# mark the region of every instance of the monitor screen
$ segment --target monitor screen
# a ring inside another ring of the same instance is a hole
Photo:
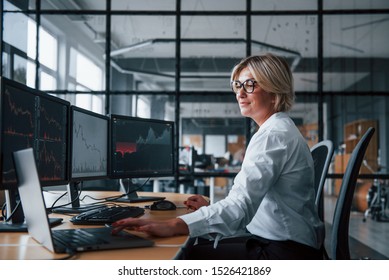
[[[147,119],[116,115],[111,115],[111,178],[138,178],[155,177],[170,176],[174,174],[174,147],[173,149],[174,122],[151,119]]]
[[[109,146],[108,142],[109,136],[109,117],[102,115],[73,106],[71,108],[71,121],[72,125],[71,134],[71,181],[102,179],[108,177],[108,154]]]
[[[68,162],[69,154],[69,150],[67,145],[69,132],[69,113],[70,103],[61,99],[10,80],[1,77],[1,186],[5,189],[17,188],[17,184],[15,170],[13,165],[12,154],[14,151],[32,147],[34,151],[40,179],[42,186],[59,185],[67,184],[69,179]]]

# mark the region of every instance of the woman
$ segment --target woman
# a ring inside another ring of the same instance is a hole
[[[190,258],[242,259],[246,258],[263,259],[318,259],[322,257],[320,248],[324,238],[324,227],[318,216],[315,205],[314,176],[313,162],[309,148],[296,126],[285,112],[289,111],[294,101],[294,94],[292,73],[285,59],[271,54],[267,54],[260,56],[252,56],[242,60],[233,70],[231,76],[231,85],[237,99],[242,115],[253,119],[260,128],[253,136],[247,148],[241,170],[235,178],[233,187],[226,198],[210,206],[201,196],[196,195],[189,198],[185,203],[194,212],[166,221],[155,221],[140,219],[126,219],[114,223],[114,233],[126,227],[160,236],[170,236],[189,233],[192,237],[202,237],[215,238],[215,242],[204,241],[193,247]],[[222,239],[230,236],[248,236],[243,238]]]

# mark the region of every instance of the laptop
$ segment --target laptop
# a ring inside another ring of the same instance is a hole
[[[111,229],[106,227],[78,229],[62,229],[52,230],[49,225],[45,202],[43,196],[36,166],[33,149],[27,149],[14,152],[13,155],[19,187],[18,189],[25,216],[28,231],[30,236],[49,250],[56,253],[72,253],[82,251],[144,247],[153,246],[154,242],[131,234],[127,232],[123,231],[116,235],[111,235]]]

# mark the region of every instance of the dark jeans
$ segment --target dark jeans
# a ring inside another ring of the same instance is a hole
[[[215,259],[220,260],[243,260],[247,259],[280,260],[306,260],[323,259],[323,255],[322,250],[318,250],[306,245],[292,241],[275,241],[256,236],[250,236],[246,237],[228,238],[219,241],[217,248],[213,248],[214,242],[199,238],[198,244],[189,249],[186,255],[186,259],[199,260]]]

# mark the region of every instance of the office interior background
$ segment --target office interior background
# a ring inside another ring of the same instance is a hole
[[[311,147],[323,139],[333,140],[335,152],[325,187],[326,195],[336,197],[349,155],[366,129],[371,126],[377,128],[367,152],[355,195],[354,210],[364,212],[368,207],[367,196],[375,178],[389,190],[389,152],[388,148],[389,70],[389,0],[271,0],[47,0],[3,0],[1,4],[1,75],[69,101],[74,105],[102,114],[115,114],[175,121],[176,175],[165,187],[177,191],[190,176],[190,182],[200,187],[209,184],[207,170],[221,170],[215,185],[227,188],[231,183],[231,175],[239,168],[245,147],[257,128],[253,122],[242,117],[229,84],[231,71],[234,65],[246,56],[269,52],[285,56],[292,67],[297,101],[290,114]],[[189,148],[194,155],[205,160],[199,169],[184,154]],[[196,188],[184,187],[184,191],[196,192]]]

